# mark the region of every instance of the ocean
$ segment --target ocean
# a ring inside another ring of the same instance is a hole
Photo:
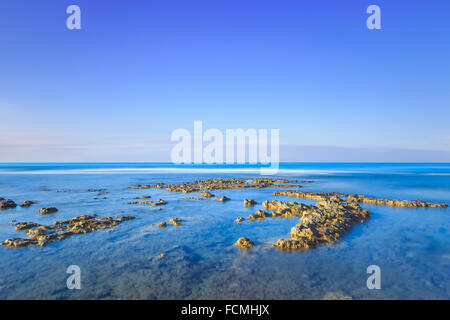
[[[4,163],[0,165],[0,197],[11,199],[19,204],[28,199],[39,203],[28,208],[17,207],[0,211],[0,242],[10,238],[26,236],[24,232],[15,230],[14,223],[30,221],[46,225],[85,214],[103,216],[129,215],[136,217],[111,229],[72,236],[44,247],[8,248],[0,245],[0,299],[322,299],[326,297],[350,297],[354,299],[450,299],[450,208],[403,208],[361,204],[362,208],[370,210],[370,218],[364,223],[357,225],[337,243],[302,251],[282,252],[269,246],[281,238],[288,239],[290,230],[300,219],[269,218],[259,221],[248,221],[238,224],[233,221],[238,217],[245,217],[261,208],[262,201],[275,199],[315,204],[312,200],[270,195],[285,188],[268,188],[237,190],[213,190],[214,195],[226,196],[232,200],[223,203],[212,200],[190,200],[185,197],[199,197],[198,193],[188,194],[153,188],[141,190],[129,188],[137,185],[162,182],[169,184],[208,178],[260,178],[258,166],[192,165],[175,165],[166,163]],[[320,191],[362,194],[375,197],[425,201],[450,204],[450,163],[281,163],[279,172],[274,177],[313,181],[302,185],[301,191]],[[67,289],[67,267],[78,265],[81,271],[81,290]],[[369,289],[367,268],[372,265],[380,266],[381,289]],[[151,196],[150,200],[165,199],[167,206],[131,205],[127,203],[140,196]],[[239,237],[249,237],[257,246],[242,252],[233,245]],[[154,225],[174,217],[184,220],[180,227],[159,228]],[[42,207],[58,207],[58,213],[41,216],[36,212]],[[255,199],[258,204],[254,207],[243,207],[243,199]]]

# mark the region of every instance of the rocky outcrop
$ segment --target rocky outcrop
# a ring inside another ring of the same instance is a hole
[[[291,229],[290,240],[281,239],[277,241],[275,247],[281,250],[304,249],[308,249],[323,243],[333,243],[337,241],[352,228],[355,224],[364,222],[369,216],[369,210],[362,210],[358,203],[350,202],[328,200],[319,203],[315,206],[302,212],[300,223]]]
[[[157,225],[157,226],[161,228],[165,228],[167,225],[167,223],[166,222],[162,222]]]
[[[242,217],[238,217],[235,221],[237,223],[241,223],[242,222],[246,220]]]
[[[14,201],[10,199],[0,198],[0,209],[2,209],[15,208],[17,205]]]
[[[433,203],[429,203],[421,200],[407,201],[400,199],[396,199],[392,200],[388,199],[382,199],[370,197],[367,197],[363,195],[348,195],[347,201],[368,204],[381,205],[385,205],[395,207],[402,207],[425,208],[446,208],[449,206],[444,203],[439,204]]]
[[[242,250],[244,250],[252,248],[254,245],[254,244],[250,239],[243,237],[241,237],[236,241],[235,246]]]
[[[47,208],[42,208],[37,212],[43,215],[48,214],[56,213],[58,210],[58,209],[54,207],[51,207]]]
[[[1,244],[7,247],[16,248],[38,245],[43,246],[55,241],[62,240],[74,234],[86,234],[98,230],[107,229],[113,227],[126,220],[134,219],[134,217],[127,216],[119,217],[100,217],[85,215],[84,215],[67,220],[59,221],[47,226],[31,222],[20,222],[15,225],[16,230],[23,231],[27,231],[27,238],[14,238],[6,240]]]
[[[330,192],[306,192],[295,190],[288,190],[271,193],[272,195],[281,196],[286,196],[300,198],[305,198],[314,200],[319,201],[334,200],[338,200],[338,198],[346,198],[346,201],[360,203],[378,205],[385,205],[395,207],[405,207],[422,208],[426,207],[435,208],[446,208],[449,206],[444,203],[439,204],[426,202],[421,200],[407,201],[408,200],[397,199],[391,200],[391,199],[368,197],[364,195],[361,195]]]
[[[205,179],[192,182],[186,182],[178,184],[173,184],[167,185],[163,183],[159,183],[146,185],[139,185],[131,188],[136,189],[141,189],[156,188],[163,189],[170,191],[188,193],[214,190],[235,189],[255,188],[278,187],[299,187],[299,185],[293,185],[297,180],[267,178],[246,179],[242,178],[238,179],[234,178],[228,179]]]
[[[256,205],[256,201],[252,199],[244,199],[244,205],[245,207],[252,206]]]

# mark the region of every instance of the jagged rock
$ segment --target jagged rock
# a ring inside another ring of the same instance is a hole
[[[244,237],[240,237],[235,244],[238,248],[244,250],[252,248],[254,245],[254,243],[249,239]]]
[[[37,212],[44,215],[45,214],[50,214],[55,213],[59,210],[58,209],[54,207],[51,207],[47,208],[42,208]]]
[[[240,223],[246,220],[242,217],[238,217],[235,221],[235,222]]]
[[[14,201],[10,199],[0,198],[0,209],[2,209],[15,208],[17,205]]]
[[[256,201],[252,199],[244,199],[244,205],[245,207],[250,206],[252,206],[256,205]]]

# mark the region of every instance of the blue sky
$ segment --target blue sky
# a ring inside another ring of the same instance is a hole
[[[202,120],[205,128],[280,128],[281,161],[450,161],[450,1],[397,1],[207,0],[128,1],[122,0],[45,0],[39,1],[1,0],[0,7],[0,161],[170,161],[170,135],[177,127],[192,130],[194,120]],[[82,30],[66,29],[66,8],[72,4],[80,5]],[[372,3],[381,7],[382,30],[366,29],[367,8]]]

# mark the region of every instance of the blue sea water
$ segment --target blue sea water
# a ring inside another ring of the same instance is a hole
[[[372,213],[368,222],[356,226],[336,244],[321,246],[307,251],[281,252],[267,246],[280,238],[288,238],[291,227],[298,223],[298,218],[286,219],[269,218],[262,221],[246,221],[237,225],[234,221],[239,216],[245,217],[259,209],[262,201],[276,199],[309,203],[315,203],[309,200],[270,196],[277,188],[214,191],[214,195],[230,197],[230,201],[223,203],[212,200],[186,200],[188,196],[198,197],[197,193],[187,194],[156,189],[136,190],[127,187],[158,182],[177,183],[207,178],[260,177],[258,168],[253,166],[182,166],[160,163],[149,164],[135,163],[43,163],[27,164],[0,164],[0,197],[9,198],[19,204],[26,200],[35,200],[40,203],[27,208],[19,207],[0,211],[0,241],[14,237],[24,237],[24,233],[14,229],[14,222],[29,221],[45,224],[85,214],[96,214],[100,216],[131,215],[137,217],[109,230],[74,236],[47,246],[11,249],[0,246],[0,299],[321,299],[331,293],[349,296],[355,299],[450,299],[450,209],[422,208],[394,208],[383,206],[361,205]],[[329,191],[364,194],[368,196],[422,200],[450,204],[450,163],[381,164],[365,163],[282,163],[276,177],[314,181],[301,184],[304,191]],[[67,269],[71,264],[81,267],[81,290],[69,290],[66,285]],[[381,289],[369,290],[366,284],[369,265],[378,265],[381,271]],[[167,201],[167,205],[159,207],[126,204],[141,195],[150,195],[153,200],[161,198]],[[240,237],[247,237],[255,241],[256,247],[242,253],[233,244]],[[154,224],[175,217],[184,219],[181,227],[156,228]],[[55,214],[43,216],[37,213],[38,208],[54,206],[60,210]],[[242,204],[245,198],[257,200],[258,206],[246,209]],[[98,195],[88,189],[105,189],[109,193]],[[158,257],[163,251],[167,257]]]

